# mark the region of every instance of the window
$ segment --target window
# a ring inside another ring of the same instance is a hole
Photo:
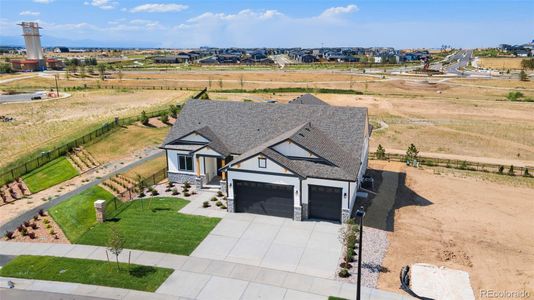
[[[192,156],[186,155],[178,155],[178,169],[182,171],[193,171],[193,163]]]
[[[266,168],[267,161],[266,158],[260,158],[262,157],[258,158],[258,167],[261,168]]]

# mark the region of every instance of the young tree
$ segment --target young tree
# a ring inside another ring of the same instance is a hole
[[[120,81],[122,81],[124,75],[122,71],[122,67],[121,69],[120,67],[117,74]]]
[[[91,75],[94,75],[95,73],[95,71],[93,65],[89,65],[87,68],[87,72]]]
[[[528,168],[525,167],[525,169],[523,175],[525,177],[531,177],[531,173],[530,175]]]
[[[211,90],[212,84],[212,78],[210,77],[208,77],[208,86]]]
[[[84,64],[82,64],[82,66],[81,64],[79,68],[80,70],[80,76],[81,78],[85,78],[86,76],[86,69]]]
[[[416,160],[419,152],[414,144],[412,143],[408,148],[406,153],[406,157],[407,161],[414,162],[412,161]]]
[[[141,123],[146,126],[149,124],[149,118],[147,116],[145,111],[142,111],[140,118]]]
[[[222,89],[223,87],[223,83],[222,79],[219,79],[218,84],[219,82],[219,88]]]
[[[100,79],[103,80],[105,80],[104,76],[105,74],[106,69],[106,65],[104,64],[98,64],[97,67],[100,75]]]
[[[344,267],[347,268],[349,267],[349,263],[352,261],[352,257],[354,250],[355,244],[357,240],[356,235],[356,227],[353,220],[351,218],[348,222],[340,227],[338,233],[338,239],[342,244],[345,250],[345,258],[344,256],[345,263]]]
[[[515,166],[511,165],[508,171],[508,175],[511,176],[515,176],[514,167]]]
[[[117,225],[113,224],[110,227],[109,235],[107,245],[108,250],[113,254],[116,256],[116,261],[118,270],[120,270],[120,266],[118,258],[123,249],[124,249],[125,239],[121,232],[120,231]]]
[[[164,114],[160,116],[160,121],[163,123],[167,124],[169,122],[169,118],[167,114],[165,112]]]
[[[244,87],[244,77],[242,74],[240,77],[240,84],[242,90]]]
[[[379,144],[376,151],[376,157],[377,159],[382,160],[386,158],[386,152],[382,145],[380,144]]]
[[[519,75],[520,79],[520,81],[528,81],[528,77],[525,71],[523,70],[522,69]]]
[[[169,113],[172,118],[177,118],[178,109],[176,105],[170,105],[169,109]]]
[[[502,166],[499,166],[498,170],[498,174],[501,174],[502,175],[504,171],[504,166],[500,165]]]

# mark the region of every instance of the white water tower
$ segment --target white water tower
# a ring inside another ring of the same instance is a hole
[[[42,28],[35,22],[22,22],[21,24],[17,24],[22,27],[25,44],[27,55],[27,60],[37,60],[40,69],[44,69],[46,67],[45,63],[44,56],[41,44],[40,37],[39,29]]]

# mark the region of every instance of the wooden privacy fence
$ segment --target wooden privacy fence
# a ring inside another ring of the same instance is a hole
[[[431,166],[435,166],[465,170],[499,173],[499,169],[503,169],[502,174],[509,174],[510,165],[504,165],[485,163],[475,162],[464,160],[459,160],[425,157],[418,157],[417,160],[421,165]],[[382,160],[406,162],[406,156],[399,154],[392,154],[386,153],[384,158]],[[534,166],[517,166],[513,165],[513,171],[514,175],[523,175],[525,170],[534,171]],[[369,152],[369,159],[378,159],[375,152]]]

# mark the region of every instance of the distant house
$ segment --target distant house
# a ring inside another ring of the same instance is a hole
[[[53,52],[56,53],[66,53],[70,52],[69,49],[70,48],[64,47],[57,47],[53,49]]]
[[[318,60],[315,55],[309,54],[304,54],[296,57],[296,60],[301,63],[313,63],[318,61]]]
[[[244,212],[290,218],[295,220],[318,219],[346,222],[350,217],[367,165],[370,128],[368,121],[367,108],[331,106],[310,95],[304,95],[286,104],[249,102],[190,100],[185,104],[180,115],[161,147],[166,151],[168,177],[171,182],[193,182],[198,188],[216,186],[227,192],[228,212]]]
[[[381,56],[374,56],[373,59],[374,63],[382,63],[383,61],[383,57]]]
[[[517,50],[516,52],[515,50],[515,55],[518,57],[528,57],[529,53],[529,51],[525,50]]]
[[[165,63],[169,64],[178,63],[186,63],[190,61],[190,56],[186,54],[178,54],[180,55],[162,56],[154,57],[154,62],[157,63]]]

